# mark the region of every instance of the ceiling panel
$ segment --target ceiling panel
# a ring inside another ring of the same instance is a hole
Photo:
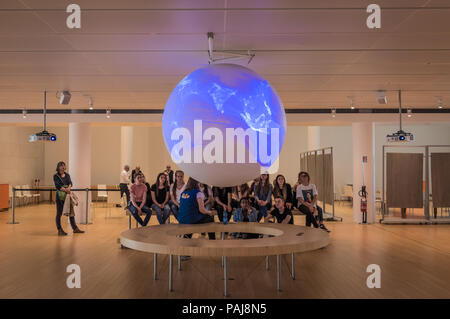
[[[126,108],[162,108],[174,87],[185,75],[208,62],[206,32],[215,31],[214,49],[218,50],[251,51],[257,55],[248,66],[262,75],[275,87],[287,108],[318,107],[348,107],[351,95],[358,107],[397,107],[396,90],[403,89],[405,104],[411,107],[435,107],[439,96],[447,106],[450,101],[450,8],[437,10],[432,7],[450,7],[449,0],[381,0],[376,2],[382,7],[382,29],[370,31],[366,26],[367,13],[364,8],[373,1],[343,0],[300,1],[296,0],[266,1],[239,1],[233,0],[209,1],[81,0],[76,2],[82,7],[82,30],[69,30],[65,24],[66,16],[65,7],[73,1],[63,0],[2,0],[0,4],[0,108],[42,108],[42,90],[49,89],[49,108],[60,108],[55,95],[57,90],[68,89],[74,93],[69,108],[88,108],[86,95],[92,96],[97,107]],[[387,90],[389,105],[381,106],[376,103],[375,92],[381,89]],[[246,58],[229,62],[247,65]],[[216,51],[215,57],[225,56]]]

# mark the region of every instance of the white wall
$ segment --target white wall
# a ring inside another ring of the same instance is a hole
[[[43,158],[44,148],[41,142],[28,143],[28,136],[35,133],[42,129],[34,127],[0,126],[0,183],[14,185],[33,185],[34,179],[41,179],[41,184],[44,176],[44,166]]]
[[[56,133],[59,139],[53,143],[28,143],[28,136],[40,130],[39,126],[33,127],[0,126],[0,183],[11,183],[16,185],[31,184],[35,178],[41,178],[41,185],[52,185],[52,178],[58,161],[68,162],[68,126],[49,127],[49,131]],[[120,126],[94,126],[92,128],[92,185],[101,184],[115,184],[119,182],[120,166]],[[132,168],[139,163],[149,182],[153,183],[158,173],[165,169],[167,163],[172,164],[172,169],[176,170],[177,166],[172,162],[163,140],[161,127],[134,126],[134,150],[133,163],[128,163]],[[342,191],[343,184],[352,183],[352,139],[350,126],[321,126],[321,147],[333,147],[334,155],[335,191]],[[291,126],[287,128],[286,138],[280,156],[279,173],[284,175],[289,183],[295,184],[299,169],[299,153],[307,150],[307,126]],[[426,125],[410,125],[406,122],[404,129],[415,134],[416,141],[410,145],[437,144],[450,144],[450,123],[437,123]],[[397,125],[388,125],[376,124],[376,188],[381,190],[381,148],[385,141],[386,135],[398,130]],[[274,174],[270,178],[273,182]]]

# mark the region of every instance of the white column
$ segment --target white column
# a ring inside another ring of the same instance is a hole
[[[133,163],[133,150],[134,132],[134,128],[131,126],[122,126],[121,129],[121,168],[119,169],[122,169],[124,165],[129,165],[131,169],[132,168],[133,168],[135,163]]]
[[[367,163],[364,163],[364,181],[368,195],[367,202],[367,223],[375,223],[376,219],[375,198],[375,150],[374,152],[375,144],[375,125],[371,122],[364,122],[362,123],[352,123],[353,163],[353,209],[354,221],[361,222],[362,216],[360,209],[360,198],[358,194],[363,184],[363,175],[362,162],[363,156],[367,156]]]
[[[308,151],[320,149],[320,126],[308,126],[307,129],[307,149]]]
[[[73,188],[91,188],[91,128],[90,123],[69,123],[69,156],[68,171],[71,177],[73,185]],[[85,223],[89,222],[90,216],[90,209],[91,195],[89,192],[88,205],[88,219],[86,222],[86,192],[75,192],[79,199],[78,206],[75,207],[76,223]]]

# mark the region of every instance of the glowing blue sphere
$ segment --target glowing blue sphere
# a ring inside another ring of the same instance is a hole
[[[165,142],[174,162],[188,175],[206,184],[217,186],[235,186],[256,178],[265,169],[271,173],[277,171],[278,157],[284,141],[286,130],[286,118],[282,103],[277,93],[264,78],[246,67],[232,64],[216,64],[198,69],[188,75],[175,87],[166,104],[163,116],[163,134]]]

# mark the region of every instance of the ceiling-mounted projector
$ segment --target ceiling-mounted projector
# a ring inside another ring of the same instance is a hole
[[[395,133],[388,135],[387,136],[387,142],[409,142],[414,140],[413,134],[402,131],[404,130],[400,130]]]
[[[63,105],[68,105],[70,101],[71,97],[71,93],[68,91],[62,91],[59,96],[59,103]]]
[[[29,136],[29,142],[44,141],[56,141],[57,137],[56,138],[56,134],[48,132],[46,129],[46,91],[44,91],[44,108],[43,112],[44,118],[44,122],[43,131],[33,134]]]
[[[55,133],[50,133],[47,131],[42,131],[35,134],[30,135],[29,138],[29,142],[42,141],[56,141],[57,138]]]
[[[388,134],[386,138],[387,138],[387,142],[407,142],[414,141],[414,137],[412,133],[408,133],[402,130],[402,105],[401,94],[401,90],[399,90],[399,122],[400,126],[398,131],[392,134]]]

